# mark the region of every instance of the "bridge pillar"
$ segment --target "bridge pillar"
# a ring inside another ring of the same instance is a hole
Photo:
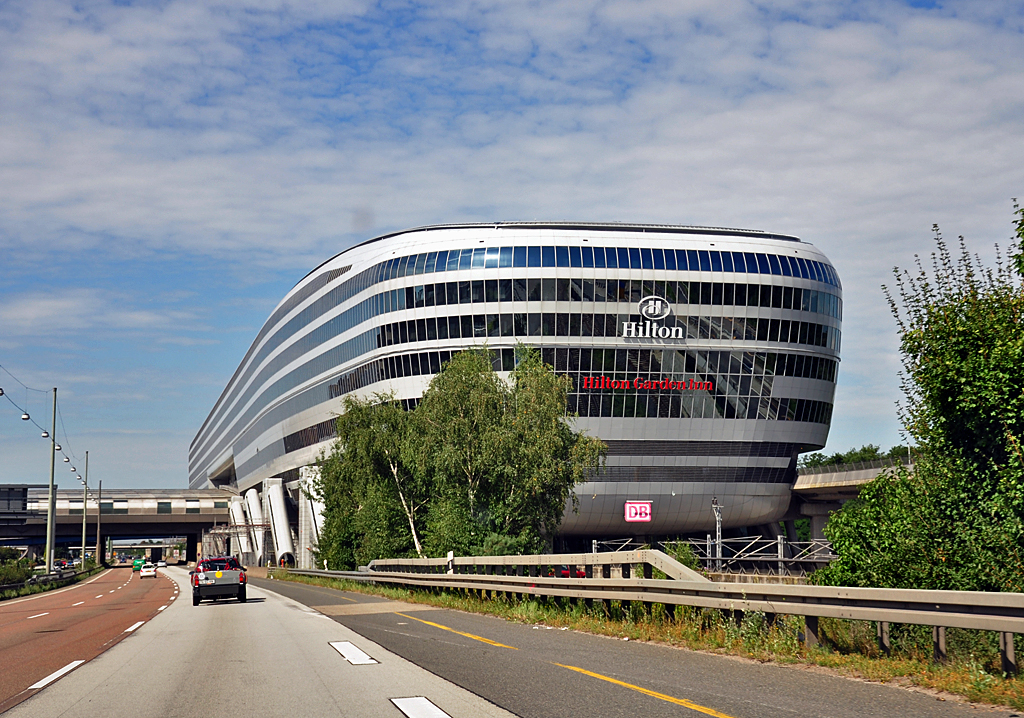
[[[162,546],[158,547],[153,547],[151,550],[151,561],[155,563],[158,561],[163,560],[163,547]]]
[[[188,534],[186,537],[186,562],[189,564],[194,564],[197,560],[197,547],[198,539],[197,534]]]

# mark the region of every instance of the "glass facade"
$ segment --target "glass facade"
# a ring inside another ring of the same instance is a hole
[[[493,350],[496,370],[512,369],[517,342],[536,347],[555,371],[573,380],[570,408],[581,427],[609,442],[715,445],[717,453],[698,459],[685,452],[660,460],[639,450],[622,457],[610,449],[608,470],[593,478],[609,491],[623,482],[713,482],[767,484],[788,492],[798,452],[821,447],[827,436],[841,345],[842,295],[838,274],[817,250],[795,239],[742,231],[709,230],[689,236],[685,227],[654,230],[599,226],[547,231],[508,223],[499,228],[490,225],[428,228],[383,237],[342,253],[309,274],[272,313],[196,437],[190,451],[190,486],[206,486],[214,468],[227,466],[242,491],[267,477],[289,475],[334,436],[333,419],[345,394],[391,391],[409,408],[454,352],[484,344]],[[642,315],[641,298],[665,299],[670,312],[653,322]],[[782,455],[735,455],[729,446],[785,446]],[[788,496],[748,502],[748,514],[776,510]],[[503,233],[526,241],[500,241]]]

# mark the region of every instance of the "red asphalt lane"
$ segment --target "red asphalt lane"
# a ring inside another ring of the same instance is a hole
[[[142,579],[130,567],[110,569],[89,580],[64,589],[15,600],[0,602],[0,713],[41,691],[29,687],[75,661],[89,661],[131,634],[127,630],[137,623],[148,621],[178,596],[176,583],[159,572],[155,579]]]

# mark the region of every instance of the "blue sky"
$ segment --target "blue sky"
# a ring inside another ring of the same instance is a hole
[[[58,387],[69,448],[78,459],[90,450],[90,475],[110,487],[185,486],[187,446],[270,310],[309,269],[352,243],[386,231],[437,222],[507,219],[592,219],[746,227],[796,234],[827,252],[845,284],[844,351],[829,450],[901,443],[896,410],[899,362],[894,326],[880,289],[896,266],[930,251],[933,222],[951,238],[962,233],[984,258],[1011,236],[1011,198],[1024,195],[1024,7],[1020,2],[850,3],[657,2],[346,2],[30,2],[0,4],[0,363],[31,387]],[[0,482],[43,481],[48,470],[45,441],[0,400]],[[44,424],[50,420],[46,396],[24,390],[0,371],[0,386]]]

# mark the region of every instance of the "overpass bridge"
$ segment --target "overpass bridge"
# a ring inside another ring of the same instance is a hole
[[[845,502],[857,497],[862,486],[888,470],[900,464],[913,471],[913,463],[908,460],[898,461],[885,459],[851,464],[831,465],[800,469],[797,480],[793,487],[794,500],[784,521],[788,523],[797,518],[811,518],[811,540],[824,540],[823,530],[831,512],[838,510]]]
[[[105,489],[100,497],[95,491],[90,493],[83,506],[83,491],[57,489],[56,497],[55,535],[57,544],[73,544],[76,548],[81,544],[83,508],[85,512],[87,547],[96,545],[97,518],[100,526],[100,544],[105,545],[109,539],[154,539],[185,536],[187,559],[194,562],[198,546],[204,533],[229,522],[231,497],[238,495],[224,489]],[[36,547],[45,544],[46,536],[48,491],[46,485],[0,485],[0,545],[25,545]]]

